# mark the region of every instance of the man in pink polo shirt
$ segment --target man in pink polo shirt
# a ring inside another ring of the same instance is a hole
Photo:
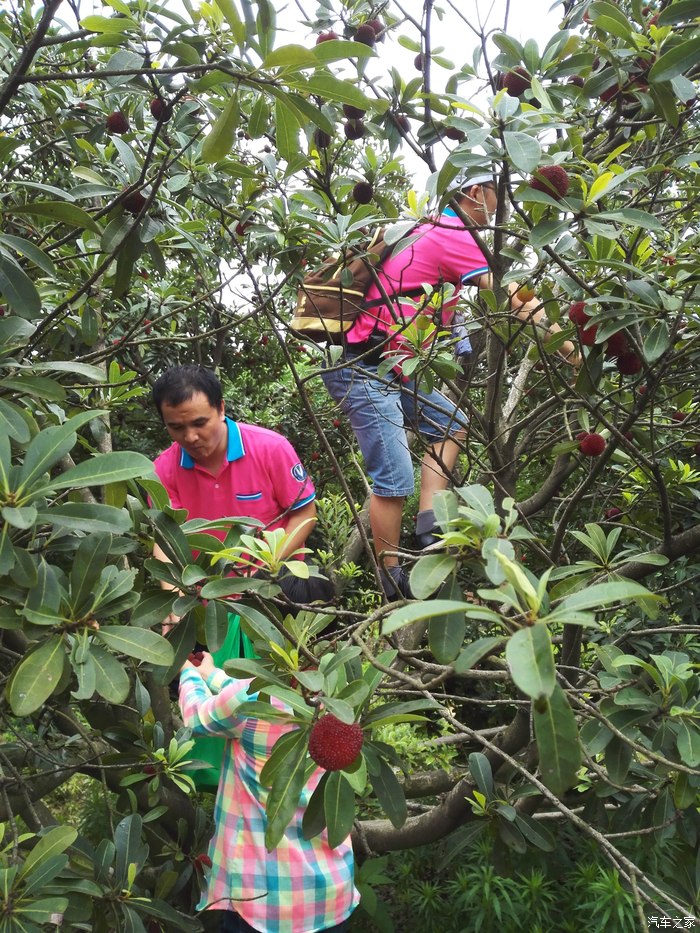
[[[283,559],[291,556],[303,547],[316,522],[315,489],[294,448],[282,435],[258,426],[236,422],[226,416],[220,382],[213,372],[198,366],[175,366],[163,373],[153,387],[153,399],[173,444],[154,461],[154,468],[169,495],[173,507],[187,510],[189,518],[214,520],[231,517],[248,517],[258,520],[266,530],[284,529],[288,537],[282,553]],[[304,580],[288,575],[278,581],[283,591],[292,602],[305,604],[319,599],[328,600],[332,595],[330,580],[314,577]],[[167,562],[166,556],[157,545],[153,555]],[[213,532],[223,541],[227,530]]]

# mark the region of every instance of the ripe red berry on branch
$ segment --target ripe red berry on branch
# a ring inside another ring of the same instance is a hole
[[[122,111],[114,111],[107,116],[105,124],[107,131],[110,133],[122,135],[129,131],[129,122],[127,117]]]
[[[531,178],[529,184],[532,189],[538,191],[548,194],[556,200],[560,200],[565,197],[569,189],[570,181],[569,175],[561,165],[547,165],[538,167]]]
[[[590,433],[584,432],[582,438],[579,434],[579,450],[584,456],[591,457],[596,457],[601,455],[605,449],[606,445],[606,441],[604,437],[597,433]]]
[[[571,304],[569,309],[568,316],[570,321],[579,326],[583,326],[588,322],[590,318],[585,309],[586,306],[584,301],[576,301]]]
[[[309,739],[309,755],[319,766],[329,771],[338,771],[348,767],[354,762],[361,751],[363,743],[363,733],[361,725],[356,722],[349,724],[343,722],[331,714],[325,714],[318,719],[312,727]]]

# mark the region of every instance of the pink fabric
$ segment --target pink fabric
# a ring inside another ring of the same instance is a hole
[[[419,288],[424,284],[437,285],[448,281],[456,286],[455,296],[442,307],[442,323],[447,326],[451,322],[461,284],[490,271],[485,258],[463,221],[449,208],[434,222],[427,224],[416,241],[384,262],[378,275],[388,296]],[[361,313],[348,334],[348,344],[365,342],[375,332],[388,333],[395,322],[396,306],[395,302],[391,310],[384,304]],[[372,283],[366,295],[367,302],[381,297],[381,291]],[[400,305],[404,320],[410,320],[417,312],[409,305]]]
[[[315,489],[292,445],[280,434],[258,426],[234,422],[227,418],[229,432],[228,459],[216,476],[191,461],[176,442],[155,460],[154,469],[169,494],[173,507],[187,509],[190,518],[213,520],[229,517],[252,517],[262,522],[266,529],[271,530],[287,525],[289,512],[308,504],[315,498]],[[213,533],[223,540],[225,529]]]

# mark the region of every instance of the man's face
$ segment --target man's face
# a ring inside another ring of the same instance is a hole
[[[163,403],[161,411],[164,424],[172,440],[180,444],[196,463],[207,464],[216,459],[226,449],[227,437],[223,401],[219,409],[213,407],[204,392],[195,392],[190,399],[178,405],[173,406]]]
[[[497,193],[494,184],[485,184],[481,185],[475,185],[462,196],[465,203],[465,210],[476,225],[488,225],[496,211],[497,203]]]

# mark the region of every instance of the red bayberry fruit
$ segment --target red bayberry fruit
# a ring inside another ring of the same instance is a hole
[[[313,451],[310,456],[311,461],[318,461],[320,458],[320,453],[317,451]]]
[[[133,215],[138,215],[142,210],[146,204],[146,199],[140,191],[130,191],[123,199],[121,203],[124,210]]]
[[[590,325],[589,327],[583,328],[584,327],[579,328],[579,338],[582,345],[587,346],[593,346],[595,342],[598,328],[597,325]]]
[[[152,764],[146,764],[143,768],[143,772],[148,775],[152,776],[156,774],[156,767]]]
[[[347,119],[356,120],[361,119],[365,115],[366,111],[358,107],[351,105],[347,104],[343,104],[342,110],[344,114]]]
[[[604,518],[607,520],[612,520],[622,515],[622,510],[617,507],[611,507],[604,512]]]
[[[212,868],[212,860],[208,855],[203,853],[196,856],[195,861],[199,866],[208,868]]]
[[[368,182],[362,181],[355,184],[353,188],[352,195],[355,201],[360,204],[367,204],[371,202],[374,192],[373,186]]]
[[[340,428],[342,423],[340,419],[336,418],[332,420],[333,427],[338,428]]]
[[[365,134],[365,126],[363,121],[359,119],[355,120],[348,120],[344,125],[344,131],[345,135],[348,140],[357,140],[362,138]]]
[[[160,121],[165,122],[171,117],[170,108],[166,101],[161,98],[156,97],[151,100],[150,105],[150,112],[155,119]]]
[[[423,70],[424,58],[422,53],[418,53],[414,59],[414,66],[418,71],[422,72]]]
[[[318,719],[312,727],[309,739],[309,755],[319,766],[329,771],[339,771],[351,765],[360,753],[363,745],[363,733],[361,725],[355,722],[351,724],[344,723],[331,714],[325,714]]]
[[[365,25],[371,27],[375,34],[376,41],[383,41],[384,39],[385,28],[384,23],[380,20],[375,18],[367,21]]]
[[[320,129],[316,129],[313,137],[314,143],[318,149],[327,149],[331,145],[332,139],[331,135]]]
[[[399,131],[404,135],[410,133],[410,122],[405,114],[397,114],[391,114],[391,119]]]
[[[328,41],[336,40],[339,38],[337,33],[332,30],[327,31],[318,35],[316,41],[315,45]]]
[[[260,343],[262,346],[266,346],[269,342],[269,338],[267,334],[263,334],[260,339]]]
[[[697,442],[694,446],[694,452],[696,456],[700,456],[700,442]]]
[[[586,313],[584,301],[576,301],[571,304],[568,314],[569,320],[575,324],[582,327],[590,320],[589,315]]]
[[[454,141],[461,142],[465,139],[465,133],[461,130],[456,127],[450,126],[446,126],[444,132],[445,137],[449,139]]]
[[[622,330],[611,335],[606,342],[605,357],[611,359],[619,357],[628,351],[628,343],[626,333]]]
[[[129,129],[129,121],[125,114],[120,111],[111,112],[106,119],[106,128],[108,132],[120,135],[125,134]]]
[[[604,437],[597,433],[586,433],[584,437],[579,442],[579,450],[584,456],[591,457],[596,457],[601,455],[606,446],[606,441]]]
[[[642,362],[638,355],[634,352],[630,351],[621,354],[617,361],[617,370],[623,375],[634,375],[641,371],[642,367]]]
[[[569,175],[561,165],[546,165],[538,168],[531,178],[529,184],[532,189],[548,194],[556,200],[561,200],[568,192],[570,181]]]
[[[687,417],[687,413],[680,411],[674,411],[671,416],[672,420],[679,423],[684,421]]]
[[[369,23],[364,23],[358,27],[354,36],[354,41],[359,42],[373,48],[376,41],[376,35],[374,30]]]
[[[523,67],[519,66],[511,70],[497,75],[496,84],[498,90],[504,88],[510,96],[518,97],[531,86],[531,77]]]
[[[579,75],[574,75],[569,78],[568,83],[576,86],[580,88],[584,86],[585,82],[584,78]]]

